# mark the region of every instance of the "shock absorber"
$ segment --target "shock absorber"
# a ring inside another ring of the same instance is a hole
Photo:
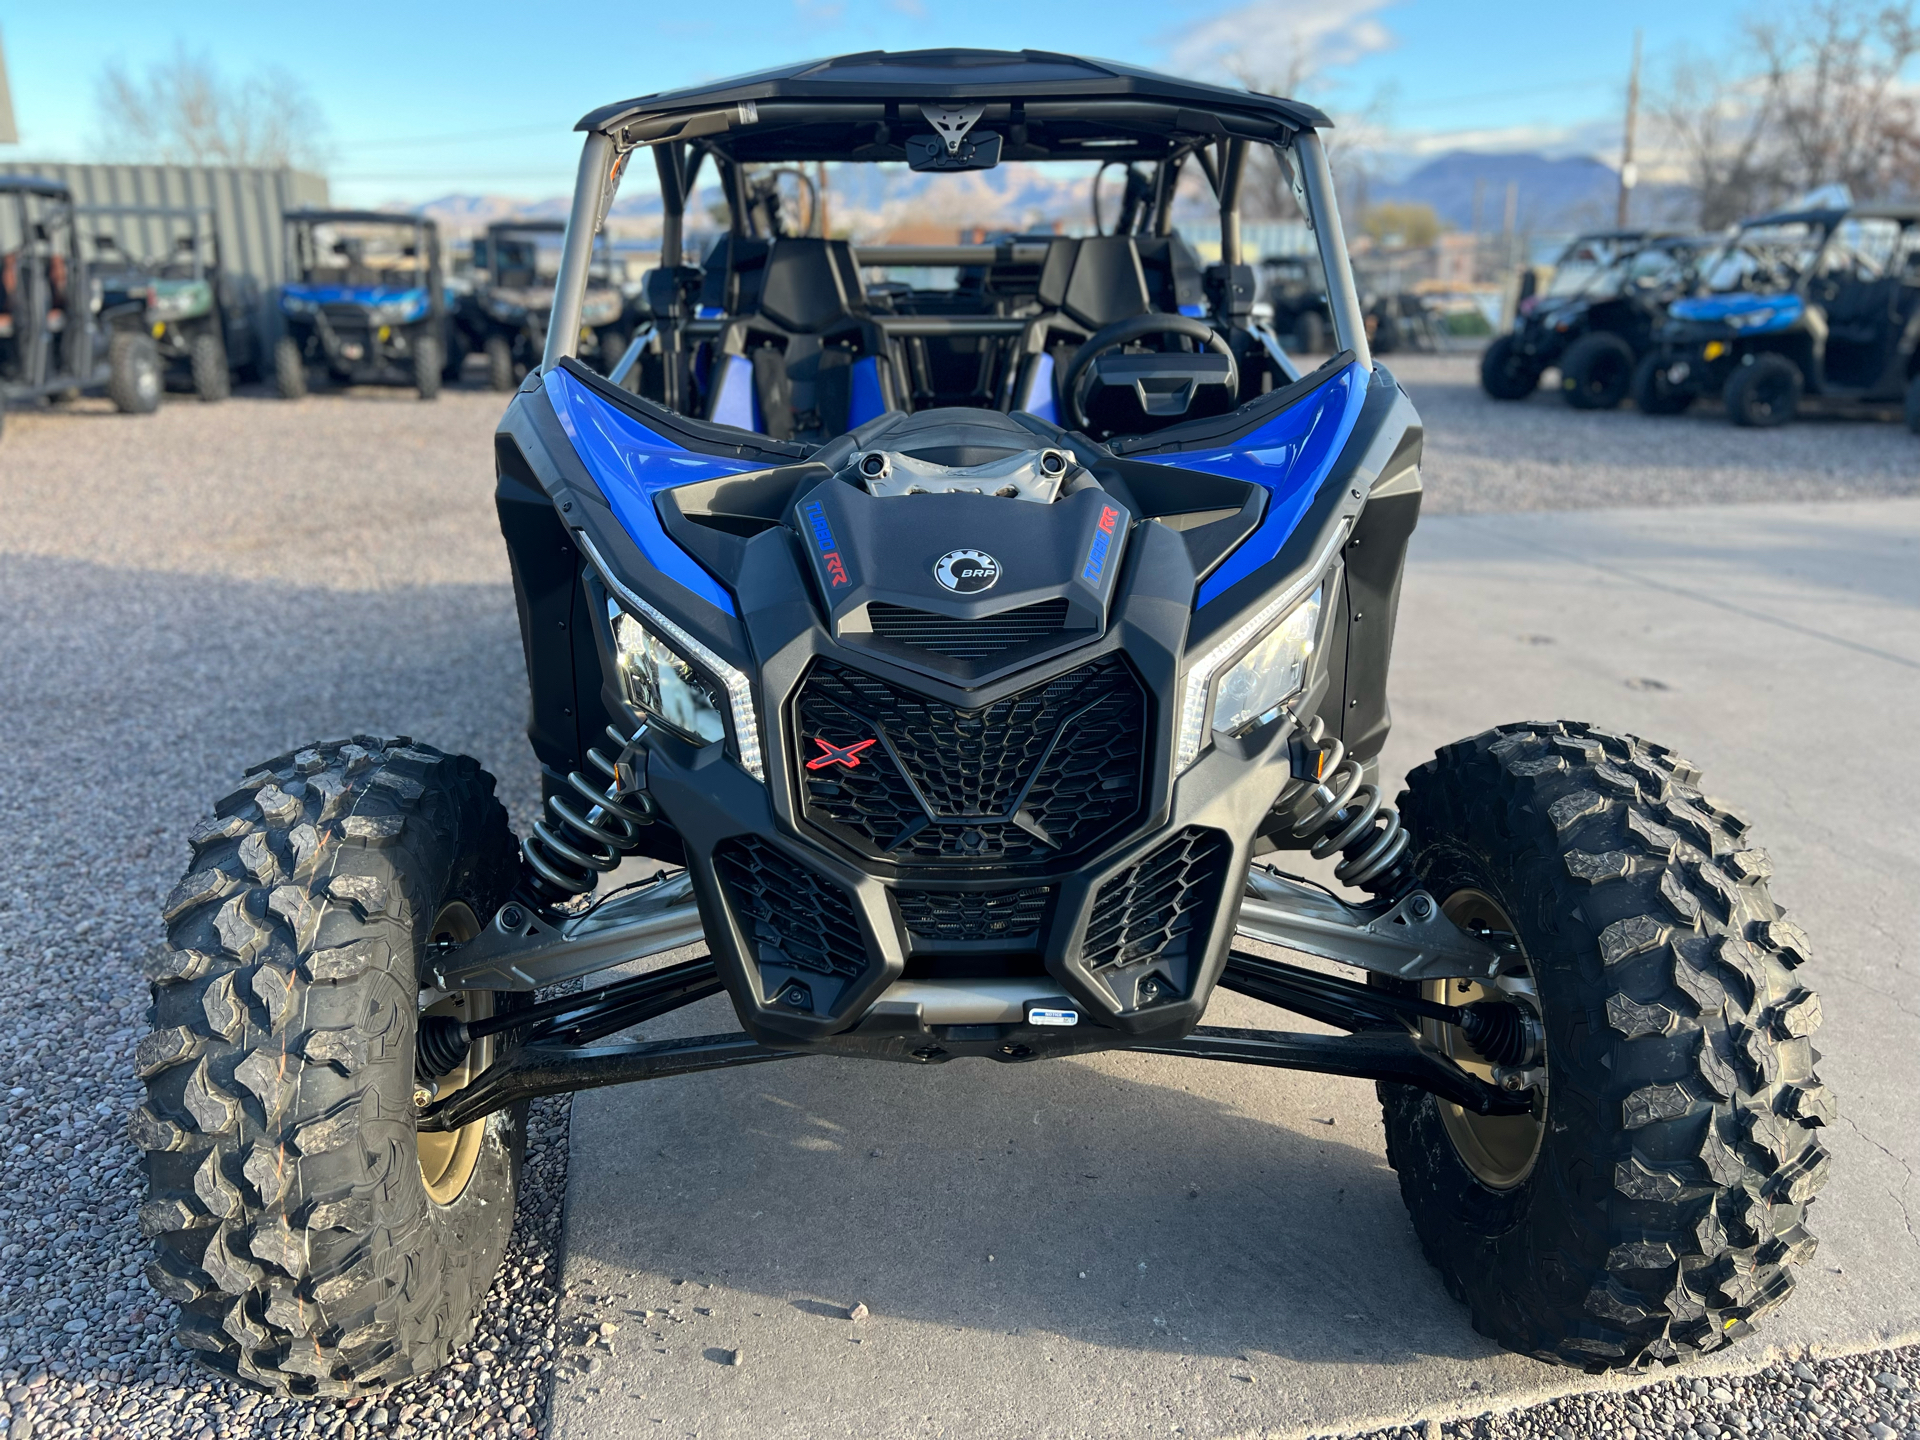
[[[1321,860],[1337,853],[1343,857],[1334,872],[1339,882],[1388,897],[1403,889],[1412,872],[1406,858],[1411,838],[1393,806],[1383,802],[1378,787],[1365,781],[1362,765],[1348,756],[1343,741],[1326,735],[1324,721],[1316,715],[1301,731],[1299,739],[1309,763],[1308,786],[1292,798],[1294,838],[1310,843],[1310,854]]]
[[[599,748],[586,751],[588,764],[607,778],[600,784],[576,771],[567,774],[566,785],[572,793],[556,793],[546,798],[550,820],[537,821],[521,846],[538,888],[556,902],[592,891],[601,875],[613,871],[623,859],[638,852],[641,828],[651,823],[656,809],[642,787],[646,728],[644,724],[630,738],[609,725],[606,731],[618,758],[610,759]]]

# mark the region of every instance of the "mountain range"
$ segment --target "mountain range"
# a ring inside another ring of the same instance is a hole
[[[1447,226],[1460,231],[1498,232],[1504,229],[1509,185],[1513,187],[1516,229],[1523,233],[1550,234],[1612,224],[1618,195],[1618,171],[1594,157],[1553,158],[1534,152],[1491,153],[1455,149],[1424,161],[1395,181],[1374,180],[1364,186],[1366,202],[1429,204]],[[902,226],[934,227],[976,224],[994,228],[1047,228],[1056,218],[1078,228],[1089,219],[1087,177],[1014,162],[992,171],[936,176],[913,174],[894,167],[849,166],[832,172],[829,205],[834,227],[871,235]],[[513,217],[565,218],[570,208],[567,196],[530,199],[494,194],[451,193],[410,209],[435,218],[450,234],[473,234],[495,220]],[[1685,187],[1645,183],[1635,192],[1634,221],[1674,223],[1686,212]],[[656,193],[636,192],[617,199],[610,216],[634,232],[650,230],[661,209]],[[1183,194],[1182,209],[1206,210],[1205,196]],[[1109,176],[1109,204],[1118,203],[1118,176]],[[701,192],[702,203],[718,199],[711,184]]]

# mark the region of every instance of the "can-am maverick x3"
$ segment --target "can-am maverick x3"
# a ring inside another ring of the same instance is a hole
[[[181,1304],[179,1335],[219,1370],[299,1394],[352,1394],[432,1369],[467,1335],[508,1236],[528,1097],[824,1053],[926,1066],[968,1056],[1015,1064],[1112,1048],[1376,1079],[1391,1159],[1425,1250],[1485,1334],[1546,1361],[1609,1368],[1718,1348],[1783,1299],[1812,1245],[1803,1212],[1826,1174],[1804,937],[1767,897],[1767,858],[1670,749],[1582,722],[1511,723],[1450,746],[1412,774],[1396,811],[1377,788],[1395,600],[1421,493],[1419,417],[1368,348],[1315,109],[1052,53],[937,52],[860,55],[612,105],[590,114],[546,350],[497,430],[498,508],[515,575],[547,814],[518,847],[480,764],[403,738],[320,741],[257,766],[193,833],[193,867],[171,897],[132,1135],[148,1156],[154,1285]],[[871,161],[924,175],[1092,157],[1140,166],[1150,196],[1120,233],[897,251],[757,232],[740,203],[752,166]],[[1244,167],[1259,145],[1295,179],[1329,279],[1338,354],[1303,378],[1255,326],[1236,224]],[[666,214],[654,320],[613,383],[575,358],[594,235],[630,163],[656,166]],[[724,990],[743,1033],[597,1045],[662,1013]],[[1199,1024],[1217,986],[1308,1016],[1347,1034],[1223,1030]],[[731,229],[699,268],[680,255],[687,197],[709,162],[733,204]],[[1199,172],[1218,207],[1223,253],[1203,271],[1170,227],[1183,173]],[[705,938],[706,957],[542,1000],[535,991]],[[977,273],[967,288],[863,284],[863,267]],[[636,855],[684,867],[595,899],[596,880]],[[1342,896],[1265,863],[1293,850],[1335,863]],[[1251,953],[1244,939],[1355,966],[1362,982]]]

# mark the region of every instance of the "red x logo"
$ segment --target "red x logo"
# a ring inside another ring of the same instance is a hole
[[[859,753],[878,742],[872,738],[844,747],[836,746],[825,740],[816,737],[814,743],[822,748],[825,753],[806,762],[808,770],[818,770],[834,764],[840,764],[850,769],[860,767]]]

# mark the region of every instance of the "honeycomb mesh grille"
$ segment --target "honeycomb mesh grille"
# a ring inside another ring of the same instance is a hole
[[[1036,934],[1044,917],[1049,887],[1033,887],[1017,891],[982,894],[961,894],[905,890],[895,893],[905,927],[916,937],[933,940],[978,942],[1021,939]]]
[[[867,855],[917,864],[989,866],[1051,860],[1083,849],[1133,819],[1140,806],[1148,717],[1145,693],[1126,661],[1108,656],[983,708],[964,710],[828,660],[815,662],[796,695],[793,730],[806,819]],[[834,762],[825,747],[859,747],[858,765]]]
[[[868,606],[867,615],[875,636],[951,658],[968,659],[983,658],[1056,635],[1065,628],[1069,605],[1065,598],[1057,598],[974,620],[959,618],[876,601]]]
[[[1230,846],[1225,836],[1216,831],[1189,828],[1101,886],[1097,894],[1083,947],[1083,960],[1090,969],[1105,969],[1153,959],[1183,959],[1196,954],[1207,938],[1203,927],[1219,896]]]
[[[854,978],[868,967],[867,947],[850,898],[839,885],[798,864],[757,838],[743,837],[723,841],[715,850],[715,865],[725,885],[736,920],[746,937],[754,960],[764,966],[786,966],[820,974]]]

